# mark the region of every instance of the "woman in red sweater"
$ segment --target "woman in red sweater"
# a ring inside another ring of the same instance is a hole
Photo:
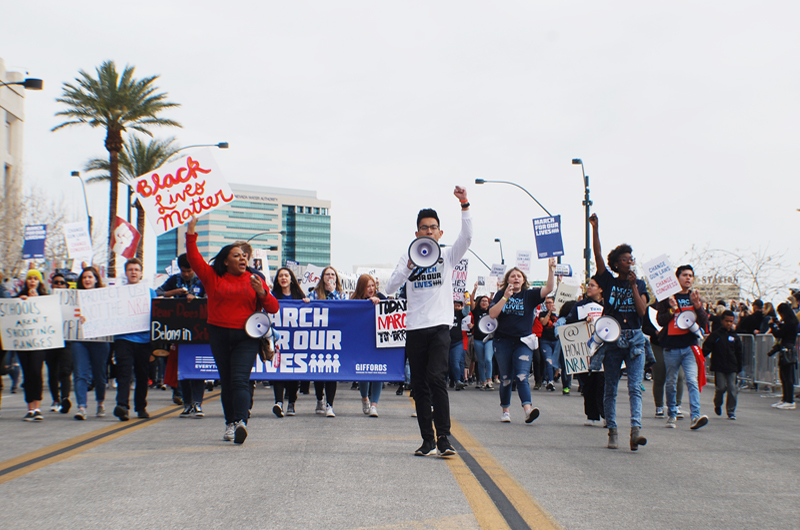
[[[221,387],[221,397],[226,426],[224,440],[242,444],[247,436],[246,426],[251,401],[250,386],[250,374],[258,354],[259,340],[249,337],[244,329],[246,321],[251,314],[263,308],[270,314],[279,310],[279,303],[269,290],[264,280],[247,271],[247,259],[239,246],[231,245],[224,246],[212,260],[213,265],[207,264],[197,249],[197,235],[195,231],[197,219],[193,218],[188,225],[186,237],[187,255],[192,268],[201,280],[206,290],[208,299],[208,324],[210,344],[220,377]]]

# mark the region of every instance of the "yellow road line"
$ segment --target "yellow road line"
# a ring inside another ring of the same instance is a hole
[[[447,458],[448,467],[462,491],[481,529],[510,529],[505,520],[482,486],[461,458]]]
[[[490,453],[490,452],[457,421],[451,418],[451,432],[461,445],[467,450],[490,477],[512,504],[519,514],[530,527],[539,530],[559,530],[563,528],[527,491]]]
[[[24,466],[0,476],[0,485],[48,465],[61,461],[132,432],[160,422],[167,418],[176,416],[182,410],[172,405],[158,410],[152,413],[154,418],[144,421],[134,419],[132,424],[122,422],[95,430],[20,456],[0,463],[0,473],[13,467]],[[206,402],[219,396],[219,392],[206,396]],[[27,462],[31,463],[27,465],[23,465]]]

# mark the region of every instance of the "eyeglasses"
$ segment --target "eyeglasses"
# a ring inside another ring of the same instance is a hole
[[[53,280],[52,285],[57,286],[63,285],[67,285],[68,284],[64,281],[58,280],[59,281],[54,281]]]
[[[419,227],[419,231],[426,232],[429,230],[433,231],[437,231],[439,229],[439,225],[420,225]]]
[[[637,263],[634,257],[630,257],[628,258],[620,258],[619,261],[621,262],[625,262],[633,264]]]

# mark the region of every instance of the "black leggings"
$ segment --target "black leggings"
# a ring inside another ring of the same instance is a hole
[[[43,367],[46,354],[44,349],[39,351],[25,351],[17,352],[20,364],[24,377],[24,392],[26,404],[42,400],[43,382]]]
[[[59,349],[47,350],[45,360],[48,371],[48,384],[53,402],[61,402],[69,397],[71,390],[71,378],[73,369],[70,343],[65,343],[65,347]]]
[[[314,384],[317,400],[320,401],[327,398],[326,404],[333,405],[334,400],[338,384],[336,381],[315,381]]]
[[[272,381],[271,383],[273,387],[275,399],[275,403],[286,401],[290,403],[296,403],[300,381]]]
[[[782,400],[786,403],[794,403],[794,385],[796,365],[794,362],[790,364],[782,365],[779,367],[780,379],[782,384],[783,396]],[[27,387],[26,389],[26,396],[27,394]]]

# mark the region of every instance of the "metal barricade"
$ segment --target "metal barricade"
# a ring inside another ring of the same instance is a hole
[[[754,385],[755,377],[755,368],[756,364],[755,355],[755,339],[754,335],[746,334],[740,334],[739,336],[742,342],[743,362],[743,367],[742,374],[740,374],[740,381],[746,384],[747,387],[751,387]]]
[[[754,336],[754,385],[767,385],[773,387],[780,385],[778,365],[776,356],[769,357],[767,354],[775,343],[775,339],[772,335],[767,334]]]

